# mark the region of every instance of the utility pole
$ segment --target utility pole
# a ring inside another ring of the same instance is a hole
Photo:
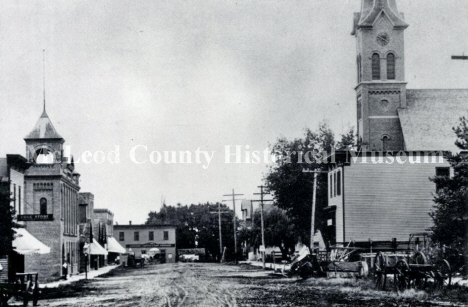
[[[232,190],[232,194],[227,194],[222,196],[232,196],[233,210],[233,214],[234,240],[235,263],[236,265],[237,263],[237,230],[236,221],[235,204],[235,200],[236,202],[235,196],[243,196],[243,194],[235,194],[234,189]],[[222,200],[225,201],[232,201],[230,200]]]
[[[222,232],[221,215],[223,213],[231,213],[228,211],[221,211],[220,208],[220,204],[218,201],[218,211],[216,212],[209,212],[212,214],[218,214],[219,230],[219,236],[220,252],[220,256],[222,256],[223,252],[222,236]]]
[[[310,247],[312,253],[313,253],[314,243],[315,225],[315,221],[316,201],[317,181],[318,174],[321,173],[328,173],[327,171],[315,170],[313,171],[306,171],[309,173],[314,173],[313,189],[312,204],[311,224],[311,228]]]
[[[263,189],[267,187],[262,185],[257,187],[260,188],[260,193],[254,193],[254,195],[260,195],[260,200],[253,200],[251,201],[257,202],[259,201],[261,205],[261,229],[262,245],[264,249],[262,258],[263,264],[263,269],[265,269],[265,247],[266,249],[264,234],[264,218],[263,216],[264,202],[270,201],[274,201],[272,200],[266,200],[264,199],[264,195],[268,195],[271,193],[267,192],[263,192],[265,191]]]
[[[451,59],[454,60],[468,60],[468,56],[466,56],[463,54],[462,56],[458,56],[452,55]],[[467,260],[468,262],[468,252],[465,248],[464,250],[464,252],[465,264]],[[468,242],[468,227],[465,234],[465,242]],[[465,265],[465,274],[468,274],[468,265]],[[467,196],[466,202],[468,205],[468,193]]]

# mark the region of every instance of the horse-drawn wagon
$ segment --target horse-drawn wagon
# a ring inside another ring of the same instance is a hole
[[[389,276],[393,276],[393,285],[395,290],[402,291],[409,288],[424,289],[431,285],[433,289],[441,289],[445,286],[450,286],[451,282],[452,274],[451,266],[447,260],[443,258],[443,253],[438,250],[433,249],[431,250],[424,239],[424,245],[420,248],[417,235],[411,235],[407,249],[403,250],[396,250],[392,252],[379,252],[375,255],[374,264],[374,277],[376,288],[382,290],[386,289],[389,280]]]

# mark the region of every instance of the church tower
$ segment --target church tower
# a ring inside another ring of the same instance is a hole
[[[398,108],[406,108],[406,86],[404,70],[404,30],[409,26],[404,20],[403,14],[397,11],[396,0],[362,0],[361,13],[355,13],[353,30],[352,35],[356,37],[357,49],[357,85],[355,89],[357,96],[357,114],[358,142],[365,149],[375,151],[395,151],[404,150],[404,141],[397,112]]]

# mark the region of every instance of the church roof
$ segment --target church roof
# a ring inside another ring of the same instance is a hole
[[[403,133],[405,145],[405,149],[409,151],[428,150],[457,151],[461,150],[454,144],[457,138],[452,128],[458,126],[460,117],[468,115],[468,89],[423,89],[415,90],[407,89],[407,108],[398,109],[398,113]]]
[[[57,132],[53,126],[45,110],[44,110],[41,116],[33,129],[25,138],[26,139],[63,139]]]
[[[362,0],[361,8],[361,12],[355,14],[354,21],[354,25],[352,34],[354,35],[357,28],[363,27],[370,28],[373,26],[376,21],[382,14],[386,16],[395,28],[402,28],[404,29],[408,27],[408,25],[404,20],[403,15],[397,10],[396,0]]]

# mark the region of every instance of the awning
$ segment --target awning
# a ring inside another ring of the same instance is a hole
[[[120,245],[114,237],[108,237],[107,240],[108,245],[107,248],[108,252],[119,253],[126,253],[126,249]]]
[[[92,255],[108,255],[108,253],[94,238],[93,241],[90,245],[89,243],[89,253]]]
[[[13,243],[12,241],[13,250],[18,253],[22,255],[35,254],[46,254],[50,253],[50,248],[37,239],[32,235],[24,228],[13,228],[15,233]]]

